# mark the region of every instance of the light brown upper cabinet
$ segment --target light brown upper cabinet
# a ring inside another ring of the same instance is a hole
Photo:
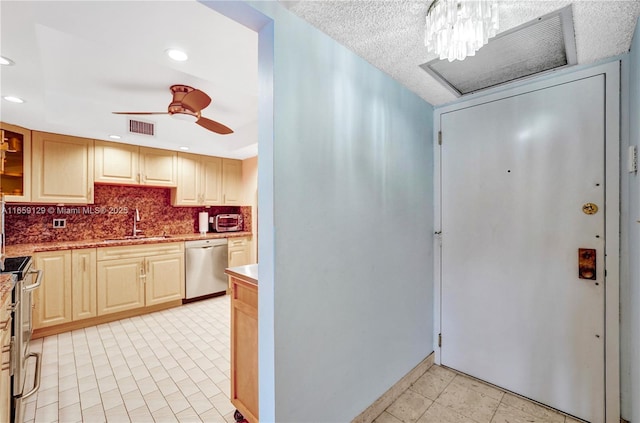
[[[29,202],[31,198],[31,130],[13,125],[0,122],[0,192],[4,193],[6,202]]]
[[[177,153],[172,151],[96,140],[95,153],[95,182],[128,185],[137,185],[175,187],[177,183]]]
[[[186,153],[178,153],[178,182],[176,190],[172,194],[172,204],[175,206],[188,206],[217,205],[222,204],[222,159],[217,157],[204,156]]]
[[[177,206],[233,205],[241,205],[242,183],[242,162],[238,160],[185,153],[178,153],[178,182],[176,190],[172,192],[172,205]]]
[[[228,205],[241,205],[242,201],[242,161],[231,159],[223,159],[222,166],[222,180],[223,200],[223,204]]]
[[[36,203],[91,204],[94,200],[93,184],[94,180],[94,140],[64,135],[32,131],[32,159],[31,202]]]

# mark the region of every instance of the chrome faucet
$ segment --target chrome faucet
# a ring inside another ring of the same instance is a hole
[[[133,226],[132,237],[137,237],[140,233],[141,235],[143,231],[137,228],[137,222],[140,222],[140,216],[138,208],[135,208],[135,211],[133,221]]]

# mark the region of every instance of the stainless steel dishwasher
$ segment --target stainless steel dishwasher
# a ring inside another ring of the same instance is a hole
[[[228,267],[228,255],[227,238],[223,239],[211,239],[185,242],[185,268],[186,272],[185,279],[186,286],[184,302],[188,302],[218,295],[224,295],[228,286],[228,277],[224,272],[226,267]]]

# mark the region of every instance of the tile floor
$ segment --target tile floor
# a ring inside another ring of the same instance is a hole
[[[197,302],[164,311],[118,321],[32,341],[31,350],[44,353],[40,391],[26,401],[25,423],[126,422],[182,422],[233,423],[233,407],[230,401],[229,297],[225,296]],[[577,421],[551,410],[442,367],[433,366],[376,419],[374,423],[573,423]],[[27,374],[27,380],[32,380],[33,375]]]
[[[24,421],[42,423],[107,422],[234,422],[233,413],[235,409],[230,402],[230,374],[229,295],[192,303],[181,307],[52,336],[32,341],[32,351],[43,351],[41,386],[37,394],[27,400]]]
[[[434,365],[425,373],[374,421],[374,423],[484,423],[576,423],[580,422],[555,411],[445,368]]]

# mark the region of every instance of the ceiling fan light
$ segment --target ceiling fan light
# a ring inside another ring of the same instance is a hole
[[[174,49],[173,48],[165,50],[165,53],[172,59],[176,61],[184,61],[188,60],[188,55],[183,51],[178,49]]]
[[[0,56],[0,65],[10,66],[15,64],[14,63],[11,59],[10,59],[6,57],[2,56]]]
[[[183,113],[174,113],[170,115],[170,116],[175,119],[189,122],[194,123],[198,120],[198,117],[194,115]]]

